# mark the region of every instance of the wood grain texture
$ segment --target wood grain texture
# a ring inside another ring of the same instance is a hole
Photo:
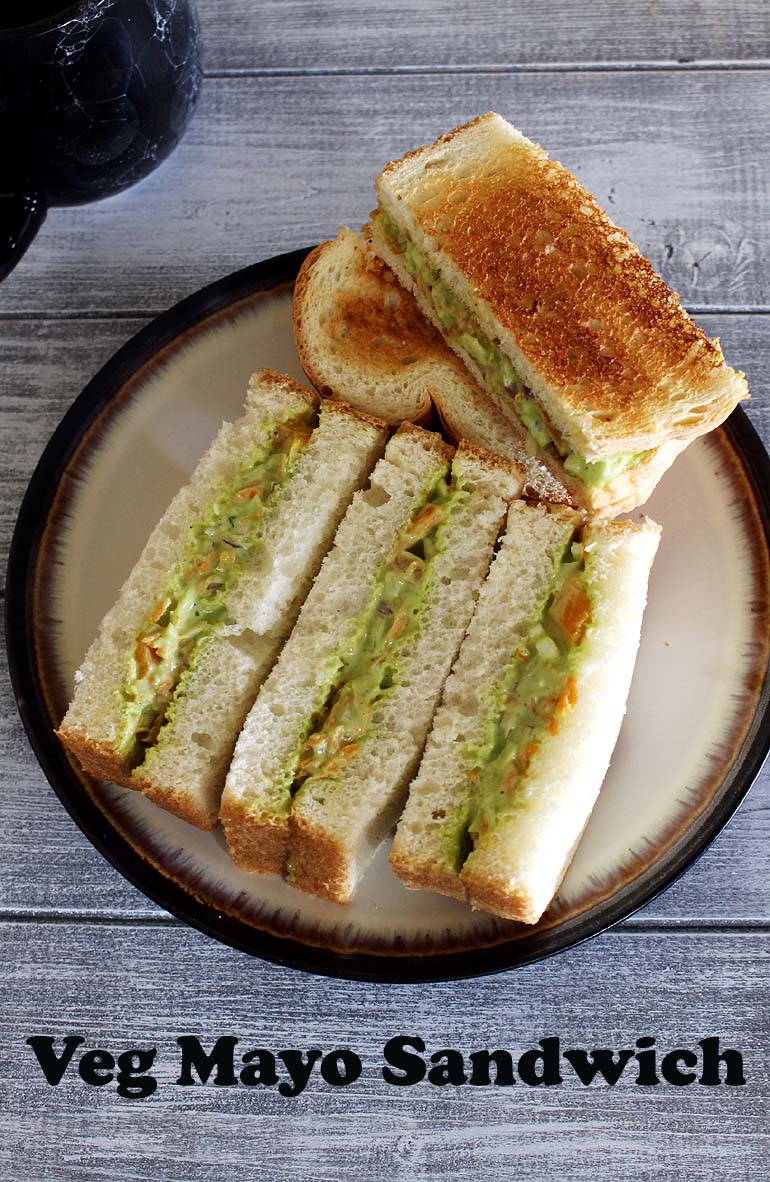
[[[413,1182],[444,1176],[460,1182],[495,1182],[514,1175],[540,1182],[566,1177],[592,1182],[602,1179],[763,1179],[770,1149],[767,1114],[770,1084],[764,1021],[766,949],[758,937],[705,933],[684,940],[645,934],[613,934],[549,962],[492,978],[434,986],[379,987],[330,981],[265,965],[183,930],[62,926],[0,925],[4,963],[13,968],[0,979],[0,1027],[5,1095],[0,1121],[0,1172],[5,1182],[145,1179],[182,1182],[235,1178],[248,1182],[381,1182],[384,1177]],[[545,1037],[560,1036],[562,1048],[635,1047],[636,1039],[650,1034],[664,1053],[714,1035],[743,1054],[746,1086],[637,1087],[631,1069],[616,1086],[581,1086],[566,1068],[562,1085],[550,1087],[388,1086],[381,1076],[384,1043],[395,1035],[420,1035],[430,1052],[508,1048],[515,1058]],[[179,1070],[178,1036],[193,1034],[209,1048],[218,1035],[238,1037],[237,1055],[253,1048],[352,1048],[364,1063],[360,1079],[344,1089],[331,1087],[314,1074],[302,1095],[291,1099],[261,1087],[174,1086]],[[62,1036],[84,1034],[89,1048],[156,1047],[158,1090],[144,1101],[116,1096],[115,1083],[88,1089],[75,1073],[49,1087],[25,1039],[32,1035]]]
[[[200,4],[207,69],[334,69],[504,66],[563,62],[576,63],[729,60],[748,61],[770,57],[770,9],[755,0],[732,0],[715,5],[699,0],[593,0],[519,0],[514,6],[481,0],[471,5],[461,0],[359,0],[354,9],[344,0],[318,5],[309,0],[271,0],[256,7],[248,0],[229,0],[215,4]]]
[[[206,283],[258,259],[334,236],[338,224],[361,225],[373,205],[373,179],[387,160],[484,110],[497,109],[574,170],[690,305],[708,307],[770,305],[770,123],[757,115],[770,107],[770,70],[632,73],[632,72],[495,75],[209,78],[187,136],[172,158],[137,188],[88,208],[53,210],[23,262],[1,287],[0,313],[67,314],[158,311]]]
[[[126,882],[94,850],[66,814],[38,768],[17,716],[6,674],[0,682],[0,747],[5,751],[0,798],[0,826],[4,833],[4,855],[0,863],[0,913],[26,912],[156,916],[160,910]],[[141,327],[141,321],[101,320],[4,321],[0,335],[0,373],[4,374],[4,396],[0,402],[0,444],[4,458],[4,478],[0,487],[0,547],[6,553],[21,498],[46,439],[83,385],[125,340]],[[646,922],[698,920],[770,921],[770,894],[767,889],[766,851],[770,843],[770,774],[766,772],[720,839],[684,878],[642,912]],[[747,409],[766,444],[770,435],[770,316],[710,315],[698,317],[709,335],[719,335],[729,360],[746,370],[753,395]]]

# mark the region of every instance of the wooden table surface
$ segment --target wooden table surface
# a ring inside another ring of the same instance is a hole
[[[0,1178],[9,1180],[299,1180],[468,1179],[765,1179],[770,1177],[770,1049],[768,1045],[770,776],[764,774],[723,834],[682,880],[631,920],[552,961],[475,982],[418,986],[365,986],[304,975],[233,952],[175,921],[122,879],[95,851],[60,806],[28,747],[4,672],[0,888]],[[95,207],[52,211],[31,251],[0,291],[2,546],[5,553],[27,481],[52,430],[87,380],[150,317],[199,287],[253,261],[329,237],[340,223],[359,225],[373,205],[372,180],[385,161],[482,111],[495,108],[572,168],[631,235],[751,384],[750,417],[767,444],[770,430],[770,5],[754,0],[520,0],[508,5],[483,0],[362,0],[356,5],[289,0],[199,0],[207,75],[194,122],[174,156],[138,188]],[[744,1055],[746,1085],[638,1087],[630,1075],[613,1088],[567,1080],[559,1087],[388,1087],[380,1074],[383,1044],[395,1034],[420,1034],[430,1050],[508,1047],[518,1053],[553,1035],[569,1046],[621,1048],[648,1034],[666,1051],[714,1035]],[[336,1089],[314,1075],[303,1094],[289,1099],[270,1089],[174,1086],[176,1039],[237,1035],[245,1048],[353,1048],[365,1065],[357,1083]],[[158,1091],[146,1100],[130,1100],[69,1075],[57,1088],[47,1085],[24,1039],[34,1035],[82,1034],[88,1047],[158,1046]]]

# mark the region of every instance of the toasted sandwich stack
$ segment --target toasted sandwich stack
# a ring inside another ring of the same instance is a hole
[[[370,245],[465,366],[476,384],[469,389],[436,375],[435,388],[423,367],[431,358],[414,346],[433,400],[450,432],[508,455],[517,447],[530,455],[533,494],[568,502],[593,516],[611,517],[644,503],[666,469],[690,441],[719,425],[747,392],[745,380],[725,363],[718,342],[708,340],[653,268],[571,174],[498,116],[490,113],[387,166],[377,180],[378,207],[367,230]],[[537,473],[545,470],[558,493],[539,489]],[[304,357],[303,319],[296,326],[300,355]],[[369,353],[360,358],[360,371],[368,373]]]
[[[371,249],[366,238],[342,227],[335,240],[321,244],[306,257],[296,281],[293,305],[294,331],[298,353],[307,376],[323,395],[334,394],[365,412],[374,413],[395,424],[405,421],[427,423],[434,409],[450,440],[468,440],[509,460],[524,471],[523,495],[554,502],[573,503],[567,487],[535,456],[530,454],[512,408],[498,408],[441,336],[438,330],[423,316],[413,295],[399,283],[392,271]]]

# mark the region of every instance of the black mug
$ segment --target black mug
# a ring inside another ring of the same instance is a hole
[[[94,201],[115,194],[147,176],[176,147],[196,104],[201,78],[197,17],[193,0],[82,0],[68,4],[60,0],[2,0],[0,7],[0,280],[16,265],[42,223],[49,205],[70,205]]]

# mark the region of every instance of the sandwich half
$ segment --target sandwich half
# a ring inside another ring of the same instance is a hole
[[[296,346],[306,374],[321,394],[338,397],[391,423],[428,421],[434,407],[448,436],[456,441],[465,439],[510,460],[525,471],[524,496],[574,504],[570,491],[536,457],[529,454],[512,406],[498,406],[449,347],[437,329],[422,315],[412,295],[397,281],[392,271],[370,248],[364,236],[342,227],[335,240],[321,244],[305,258],[294,288],[293,317]]]
[[[217,824],[220,795],[238,731],[296,616],[353,493],[364,484],[385,445],[388,430],[383,422],[361,415],[342,403],[327,402],[320,410],[317,396],[284,376],[265,370],[251,378],[244,417],[223,427],[190,479],[159,522],[77,673],[74,697],[57,733],[88,773],[143,792],[157,803],[203,829]]]
[[[512,408],[528,447],[571,492],[576,504],[594,515],[612,516],[643,503],[674,458],[693,439],[719,425],[747,393],[745,379],[725,363],[718,342],[709,340],[682,308],[677,297],[574,177],[496,114],[487,114],[387,166],[377,180],[378,210],[373,220],[373,246],[501,410]]]
[[[261,691],[239,738],[223,795],[221,815],[229,848],[237,866],[260,872],[284,873],[301,890],[338,902],[348,902],[375,849],[399,815],[409,780],[416,768],[440,693],[467,626],[509,503],[521,490],[521,473],[500,458],[463,444],[455,454],[439,436],[406,424],[392,437],[365,490],[356,495],[279,659]]]
[[[510,508],[506,533],[479,598],[478,606],[449,679],[390,853],[391,866],[408,887],[439,891],[506,918],[535,924],[554,897],[596,800],[621,726],[638,647],[650,569],[661,533],[655,522],[588,522],[568,508],[515,502]]]

